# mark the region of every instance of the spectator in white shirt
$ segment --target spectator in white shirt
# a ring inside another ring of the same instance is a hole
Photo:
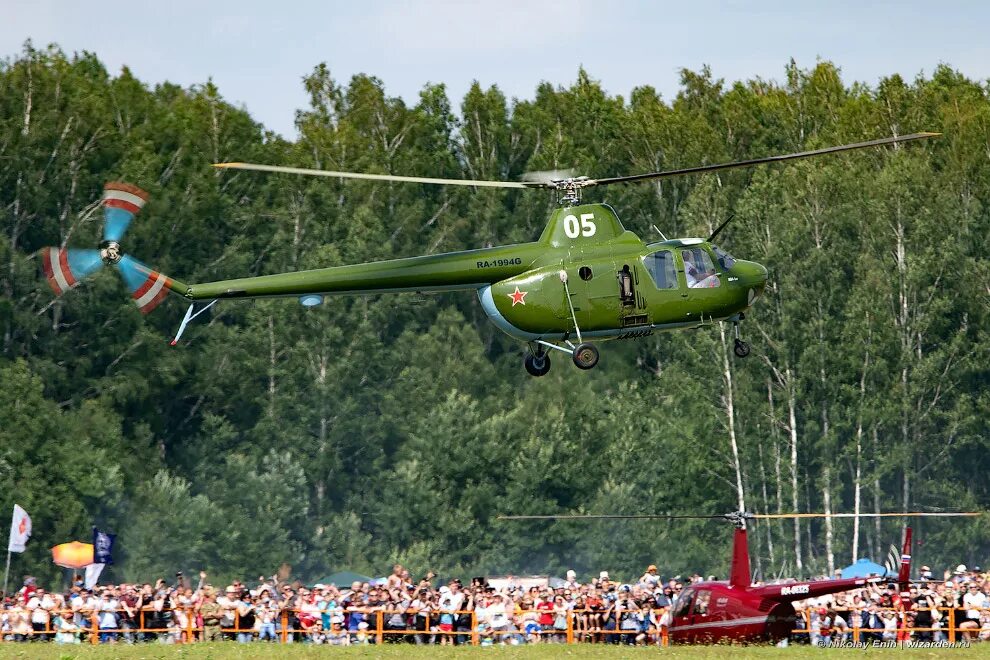
[[[30,599],[27,604],[27,608],[30,613],[30,620],[35,636],[34,638],[41,641],[45,641],[49,640],[51,612],[55,607],[55,602],[51,595],[39,588],[33,592]]]

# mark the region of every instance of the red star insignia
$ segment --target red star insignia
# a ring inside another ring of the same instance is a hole
[[[528,292],[522,291],[521,292],[517,285],[514,292],[515,293],[507,294],[512,300],[512,304],[513,308],[516,304],[521,304],[525,305],[524,299]]]

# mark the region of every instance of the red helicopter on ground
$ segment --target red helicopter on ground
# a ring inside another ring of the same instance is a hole
[[[804,581],[754,586],[751,577],[746,525],[747,520],[757,519],[806,518],[824,517],[843,518],[856,516],[848,513],[759,514],[736,512],[720,515],[588,515],[500,516],[506,520],[572,519],[726,519],[735,525],[729,581],[704,581],[685,586],[671,606],[668,627],[669,640],[674,643],[689,644],[777,642],[788,637],[796,627],[797,615],[792,602],[859,588],[872,584],[894,581],[892,576]],[[903,595],[909,591],[911,557],[911,528],[906,526],[899,570],[895,580]],[[916,517],[975,516],[979,513],[860,513],[859,517]]]

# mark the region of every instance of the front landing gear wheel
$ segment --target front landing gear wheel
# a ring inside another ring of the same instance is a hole
[[[535,377],[539,377],[548,373],[551,367],[551,362],[548,354],[536,355],[528,354],[525,358],[525,367],[528,373]]]
[[[747,357],[750,353],[750,348],[749,344],[739,339],[735,339],[734,352],[737,357],[743,358]]]
[[[587,370],[596,366],[599,360],[599,352],[592,344],[586,343],[582,343],[574,348],[572,356],[575,365],[580,369]]]

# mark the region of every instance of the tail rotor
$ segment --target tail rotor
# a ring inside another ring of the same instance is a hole
[[[149,194],[135,186],[121,182],[109,182],[105,184],[102,203],[104,215],[103,239],[97,249],[57,248],[53,247],[43,248],[40,253],[44,274],[54,293],[59,296],[76,287],[86,278],[94,274],[106,265],[115,266],[141,312],[147,314],[159,305],[176,283],[172,279],[153,270],[136,259],[122,252],[121,242],[131,222],[147,201]]]

